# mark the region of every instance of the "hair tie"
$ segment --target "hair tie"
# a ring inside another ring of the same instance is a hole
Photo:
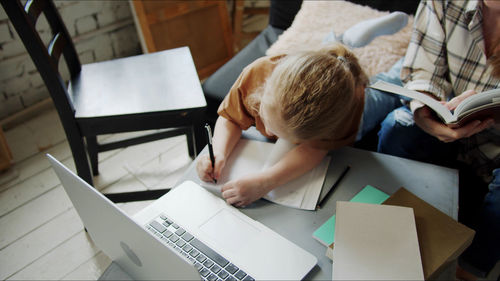
[[[347,61],[345,57],[343,56],[337,56],[337,59],[343,62],[343,63],[347,63]]]

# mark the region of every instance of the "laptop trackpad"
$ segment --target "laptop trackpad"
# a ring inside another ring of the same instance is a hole
[[[200,226],[200,229],[204,232],[219,245],[224,246],[224,248],[235,249],[241,248],[241,246],[258,237],[260,230],[229,211],[225,209],[221,209],[216,215],[212,217]]]

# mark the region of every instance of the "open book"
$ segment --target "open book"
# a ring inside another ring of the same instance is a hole
[[[438,101],[427,95],[416,91],[411,90],[389,83],[382,81],[378,81],[370,86],[372,88],[408,97],[419,101],[430,107],[444,122],[446,124],[451,127],[459,127],[473,120],[483,120],[489,118],[494,118],[496,123],[500,123],[500,89],[494,89],[473,95],[463,100],[456,108],[453,113]]]
[[[218,191],[228,181],[239,178],[245,175],[257,173],[271,166],[279,161],[283,155],[292,149],[295,145],[279,138],[276,143],[270,143],[252,140],[240,139],[230,156],[222,173],[216,184],[204,182],[200,184],[207,188]],[[325,157],[321,163],[312,170],[296,179],[274,189],[267,194],[264,198],[275,203],[295,208],[310,210],[314,210],[317,206],[323,184],[328,168],[330,161],[330,157]]]

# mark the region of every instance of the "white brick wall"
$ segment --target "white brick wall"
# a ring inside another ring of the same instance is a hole
[[[66,25],[69,32],[74,39],[76,48],[82,63],[88,63],[139,54],[141,52],[139,40],[137,35],[128,1],[62,1],[56,0],[55,2]],[[10,23],[4,10],[0,7],[0,120],[32,105],[50,96],[49,95],[40,76],[25,49],[14,28]],[[41,16],[36,28],[42,32],[42,40],[47,43],[50,39],[49,28],[45,19]],[[64,78],[68,78],[67,70],[63,67],[61,71]]]

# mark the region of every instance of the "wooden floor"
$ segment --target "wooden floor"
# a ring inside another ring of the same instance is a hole
[[[80,220],[45,156],[47,152],[74,170],[73,159],[61,125],[55,110],[48,110],[36,118],[5,132],[8,143],[14,155],[15,165],[5,173],[0,175],[0,279],[49,279],[96,280],[112,261],[95,247],[86,233]],[[172,187],[192,161],[188,155],[185,136],[176,137],[99,154],[100,175],[95,178],[95,184],[99,190],[110,192],[152,189]],[[150,201],[119,204],[127,213],[132,214],[148,205]],[[117,138],[117,135],[109,135],[104,138]]]

